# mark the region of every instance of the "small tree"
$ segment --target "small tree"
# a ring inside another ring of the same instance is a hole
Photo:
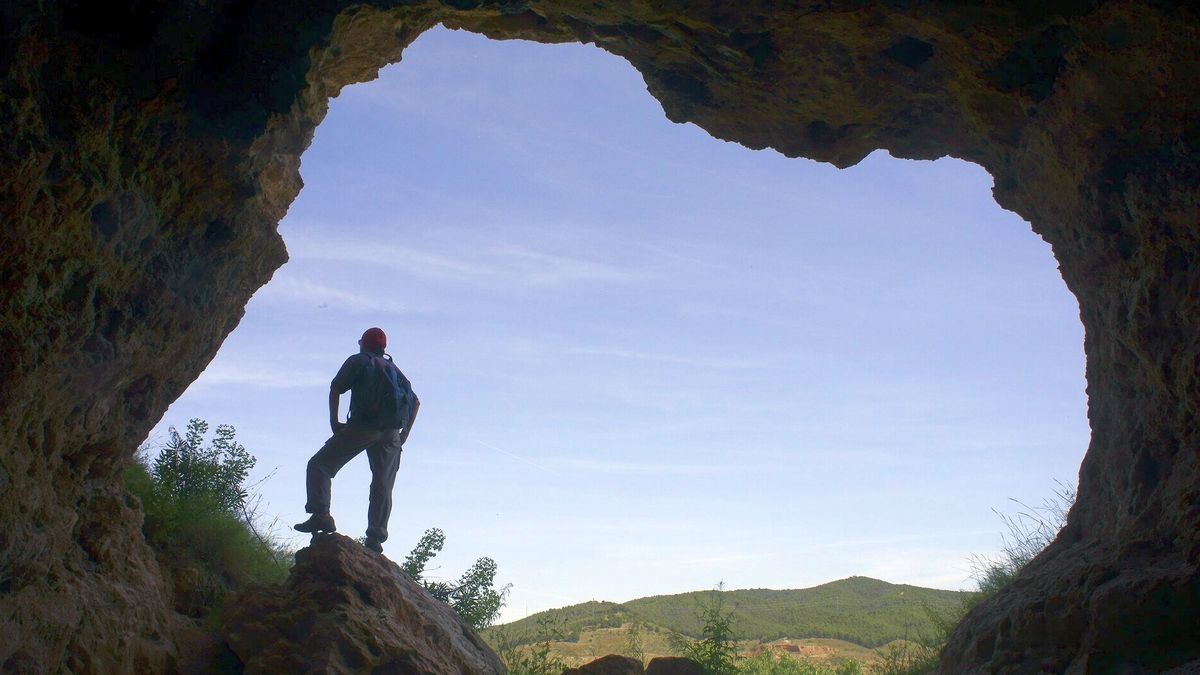
[[[645,662],[645,649],[642,634],[642,625],[640,621],[634,620],[628,624],[626,631],[625,640],[623,647],[623,655]]]
[[[217,611],[230,592],[249,583],[282,582],[291,566],[292,551],[284,544],[256,523],[258,498],[253,494],[255,486],[244,484],[256,460],[235,438],[235,429],[229,425],[218,425],[210,442],[205,441],[210,426],[202,419],[191,419],[183,435],[171,427],[167,441],[158,447],[144,446],[124,476],[127,489],[140,500],[143,513],[142,532],[168,578],[172,579],[173,605],[180,613],[214,622]]]
[[[414,581],[421,581],[427,564],[433,558],[443,549],[445,541],[444,533],[438,528],[427,529],[401,565],[402,571]]]
[[[497,566],[494,560],[488,557],[481,557],[455,582],[432,581],[423,578],[427,563],[442,550],[445,542],[444,532],[437,528],[431,528],[426,531],[402,564],[401,569],[413,580],[421,584],[431,596],[448,604],[464,619],[478,631],[492,624],[499,615],[510,587],[507,585],[497,590],[494,585]]]
[[[162,447],[150,466],[156,489],[162,496],[174,500],[193,498],[210,499],[223,509],[231,513],[239,513],[245,505],[248,495],[244,482],[256,462],[255,458],[235,439],[235,428],[225,424],[217,425],[211,444],[204,446],[204,437],[210,427],[206,421],[194,418],[189,421],[185,435],[180,435],[174,427],[169,428],[169,439]]]
[[[737,649],[736,640],[732,627],[732,611],[724,609],[724,584],[722,581],[710,596],[708,601],[700,601],[697,611],[697,617],[701,623],[702,639],[685,644],[682,649],[684,655],[702,666],[708,675],[733,675],[737,673]]]

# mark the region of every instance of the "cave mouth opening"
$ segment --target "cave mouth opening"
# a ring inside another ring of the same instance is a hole
[[[1012,498],[1037,504],[1058,479],[1073,482],[1088,439],[1079,307],[1058,276],[1049,247],[991,199],[986,171],[958,160],[907,162],[877,152],[847,171],[714,140],[696,126],[670,124],[631,66],[591,46],[492,41],[476,34],[435,29],[425,33],[376,81],[342,90],[302,161],[306,186],[280,227],[292,258],[258,294],[206,373],[170,409],[160,428],[197,416],[234,424],[262,467],[279,469],[263,493],[287,523],[302,518],[304,459],[325,439],[324,387],[365,326],[381,325],[391,336],[389,349],[421,395],[423,408],[397,483],[392,557],[432,525],[447,531],[446,570],[460,570],[481,554],[492,556],[514,589],[505,618],[588,599],[619,600],[713,586],[796,588],[854,575],[950,589],[967,584],[967,556],[996,549],[1001,526],[992,512]],[[366,463],[358,459],[335,480],[334,508],[344,531],[365,527]]]

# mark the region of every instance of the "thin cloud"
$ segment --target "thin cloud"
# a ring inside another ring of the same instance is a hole
[[[274,280],[255,296],[256,299],[294,304],[308,305],[316,309],[335,307],[341,310],[399,314],[409,313],[411,309],[391,301],[345,290],[303,278],[286,276],[283,278]]]
[[[628,283],[639,277],[628,270],[584,259],[544,253],[516,245],[502,245],[492,249],[491,253],[501,261],[510,272],[527,282],[538,285],[557,285],[578,282]]]
[[[372,264],[399,269],[416,276],[431,277],[464,276],[482,276],[492,274],[493,270],[480,265],[411,247],[376,243],[366,246],[354,243],[304,237],[288,238],[288,252],[294,260],[316,260],[362,264]]]
[[[585,283],[625,284],[640,280],[643,276],[630,270],[586,259],[543,252],[515,244],[488,245],[477,241],[475,255],[468,258],[447,256],[412,247],[386,244],[361,245],[320,238],[300,236],[288,238],[289,253],[293,260],[327,261],[360,265],[379,265],[409,276],[495,288],[515,285],[534,286],[554,286]]]
[[[752,472],[756,470],[755,466],[741,465],[670,463],[652,463],[565,457],[557,457],[544,460],[548,463],[564,468],[592,473],[608,473],[626,475],[678,476],[683,475],[693,476],[700,475],[725,475]]]
[[[272,368],[242,364],[233,364],[215,363],[203,372],[194,386],[200,387],[205,386],[214,387],[234,385],[238,387],[281,388],[309,388],[327,385],[329,380],[328,376],[315,373],[297,372],[286,367]]]
[[[739,359],[730,360],[712,359],[696,356],[687,356],[676,354],[666,354],[597,347],[578,347],[567,350],[568,355],[610,357],[624,360],[651,361],[661,363],[698,367],[729,368],[736,369],[769,367],[764,362]]]
[[[534,467],[549,473],[555,473],[553,470],[539,463],[527,458],[508,451],[491,444],[477,440],[478,444],[507,456],[516,460]]]

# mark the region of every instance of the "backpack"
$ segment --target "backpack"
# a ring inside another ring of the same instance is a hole
[[[379,356],[371,355],[368,368],[364,374],[367,378],[368,404],[362,412],[363,421],[369,421],[372,426],[382,429],[396,429],[408,427],[415,396],[408,380],[393,363],[390,356]]]

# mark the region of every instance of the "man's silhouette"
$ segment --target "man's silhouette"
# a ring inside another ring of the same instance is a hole
[[[308,520],[295,526],[295,530],[312,533],[336,531],[335,521],[329,513],[331,480],[346,463],[366,449],[372,476],[370,488],[366,548],[382,553],[382,544],[387,538],[387,524],[391,509],[393,487],[404,443],[409,435],[419,407],[419,401],[404,376],[385,353],[386,337],[382,329],[375,327],[364,332],[359,342],[360,352],[349,357],[332,380],[328,399],[330,423],[333,434],[307,464],[307,495],[306,512],[313,514]],[[350,410],[346,424],[338,421],[340,395],[351,390]],[[402,412],[398,415],[381,404],[393,391],[401,396]]]

